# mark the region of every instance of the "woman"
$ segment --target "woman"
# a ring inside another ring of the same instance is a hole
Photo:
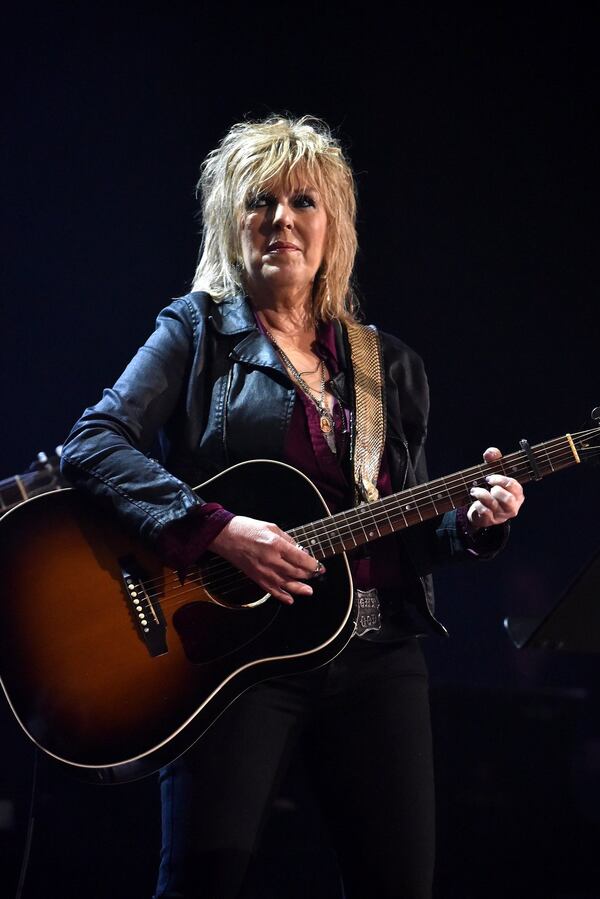
[[[113,388],[77,422],[63,450],[63,471],[73,481],[107,502],[175,568],[185,568],[209,550],[224,557],[282,604],[309,603],[315,581],[326,568],[274,523],[244,516],[198,497],[190,488],[237,462],[258,458],[286,461],[310,476],[334,513],[366,498],[351,461],[357,429],[373,430],[373,422],[355,412],[358,373],[349,339],[356,308],[350,281],[356,249],[354,178],[341,149],[322,122],[271,117],[263,122],[236,124],[203,164],[201,182],[203,229],[201,255],[192,293],[175,301],[160,314],[157,328]],[[237,699],[188,753],[161,771],[163,842],[157,897],[204,896],[235,897],[250,889],[250,864],[270,804],[296,746],[303,745],[338,852],[347,897],[429,897],[433,866],[433,784],[426,672],[417,636],[445,629],[434,619],[429,571],[439,560],[492,556],[505,542],[507,525],[524,500],[521,486],[511,478],[492,474],[488,488],[474,487],[472,504],[350,555],[355,589],[367,590],[372,612],[340,654],[322,668],[258,684]],[[379,343],[383,373],[381,392],[387,427],[379,469],[370,488],[383,496],[427,480],[423,449],[428,411],[427,383],[420,358],[397,339],[381,333]],[[163,464],[148,456],[159,437]],[[493,462],[500,452],[490,448],[483,457]]]

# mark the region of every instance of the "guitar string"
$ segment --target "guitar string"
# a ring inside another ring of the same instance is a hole
[[[197,591],[198,586],[208,589],[218,587],[218,596],[223,599],[233,589],[225,589],[229,581],[233,579],[238,582],[233,588],[235,590],[239,589],[239,581],[246,581],[254,587],[261,590],[250,578],[224,560],[220,560],[223,564],[223,569],[229,569],[228,576],[220,580],[209,577],[215,574],[215,566],[207,566],[199,571],[199,575],[193,576],[184,583],[177,586],[178,597],[184,596]],[[187,602],[187,599],[181,602],[177,600],[163,600],[162,605],[167,608]],[[149,598],[158,598],[159,594],[148,589],[152,582],[144,583],[144,589]],[[559,457],[566,458],[573,457],[569,447],[569,452],[560,453],[553,451],[554,461],[558,461]],[[387,516],[379,516],[379,521],[389,527],[390,522]],[[162,584],[164,579],[156,579]],[[432,501],[430,497],[428,503]]]
[[[253,581],[241,572],[231,567],[231,574],[238,582],[231,590],[224,589],[224,583],[208,582],[204,581],[200,578],[192,579],[189,586],[182,585],[176,597],[169,600],[162,600],[161,607],[165,609],[173,609],[177,607],[189,603],[187,597],[192,594],[197,593],[198,586],[206,588],[213,587],[213,591],[217,594],[219,598],[224,599],[227,594],[231,594],[233,591],[241,588],[241,582],[247,581],[249,585],[256,589],[261,590]],[[569,452],[559,453],[554,450],[553,457],[554,461],[567,459],[573,455],[569,449]],[[232,609],[241,611],[240,607],[234,605]],[[214,587],[219,587],[216,591]],[[232,580],[231,576],[227,579]],[[261,595],[265,595],[266,591]]]
[[[344,513],[336,513],[336,516],[328,516],[318,522],[321,527],[312,527],[311,538],[320,542],[319,538],[323,534],[329,536],[332,532],[332,519],[340,514],[339,525],[335,530],[339,533],[334,542],[338,542],[342,532],[352,539],[353,534],[362,531],[366,534],[366,526],[371,527],[380,523],[389,525],[388,511],[396,512],[398,504],[397,500],[398,494],[385,498],[377,504],[379,508],[376,514],[371,515],[371,522],[364,525],[365,513],[369,507],[356,507]],[[222,570],[230,569],[235,575],[239,571],[224,559],[217,559],[203,566],[199,573],[200,577],[196,577],[195,582],[202,584],[204,579],[208,579]],[[473,473],[477,470],[489,472],[498,462],[493,463],[483,463],[445,479],[438,479],[451,489],[456,485],[466,488],[466,480],[464,476],[467,472]],[[435,510],[435,503],[430,489],[420,489],[426,485],[418,485],[413,491],[409,512],[419,511],[418,507],[424,497],[427,505],[433,505]],[[559,451],[553,450],[552,455],[554,462],[572,459],[572,452],[570,448],[562,446]],[[523,467],[525,471],[529,472],[529,465],[524,457],[516,466],[512,464],[512,470],[516,467]],[[307,529],[311,530],[311,523],[291,529],[291,532]],[[180,579],[175,572],[170,577],[173,584]],[[162,576],[156,579],[157,584],[164,584],[166,578]],[[442,500],[439,499],[439,491],[435,491],[439,504],[451,497],[446,497]],[[153,580],[143,584],[146,589],[153,586]],[[351,527],[358,522],[361,525],[357,528]],[[328,543],[332,544],[333,540],[329,538]],[[565,438],[556,438],[562,442]],[[504,459],[511,459],[510,455]],[[435,481],[429,483],[435,485]]]
[[[163,599],[161,604],[161,608],[168,609],[175,608],[188,603],[187,596],[197,593],[197,585],[206,586],[201,579],[196,579],[191,580],[191,586],[183,588],[179,588],[178,596],[171,600]],[[262,590],[253,581],[241,572],[231,568],[231,574],[236,582],[234,589],[240,589],[245,581],[256,590]],[[220,589],[218,593],[219,598],[224,600],[227,593],[231,593],[233,591]],[[230,608],[240,611],[240,605],[233,604]],[[266,595],[268,596],[268,590],[263,593],[259,593],[259,598]],[[154,598],[160,599],[160,594],[155,594]],[[208,586],[212,586],[209,582]]]
[[[515,459],[508,456],[493,463],[483,463],[448,477],[428,482],[429,485],[438,485],[435,491],[426,485],[418,485],[410,491],[410,509],[405,511],[418,511],[424,497],[427,505],[433,505],[434,509],[436,498],[439,504],[451,497],[439,498],[445,489],[449,493],[457,487],[464,488],[476,471],[488,474],[497,468],[503,468],[503,460],[511,460],[511,471],[517,468],[529,472],[529,465],[525,457],[518,453],[520,459],[515,465]],[[332,532],[332,519],[339,517],[340,526],[336,530],[347,531],[351,534],[364,530],[363,523],[370,506],[360,506],[324,518],[314,523],[309,523],[290,529],[292,533],[299,530],[306,530],[311,539],[317,539]],[[397,512],[399,494],[393,494],[376,503],[377,510],[366,523],[365,527],[371,527],[373,523],[386,522],[388,511]],[[202,567],[202,571],[205,576],[216,573],[218,569],[228,567],[230,563],[223,559],[218,559]],[[562,446],[557,450],[552,450],[552,461],[557,462],[573,458],[571,448]],[[178,576],[174,573],[171,578],[177,582]],[[565,438],[556,438],[562,442]],[[353,528],[358,522],[359,528]],[[163,576],[157,580],[164,581]],[[147,585],[153,585],[150,580]],[[468,473],[471,478],[465,477]]]

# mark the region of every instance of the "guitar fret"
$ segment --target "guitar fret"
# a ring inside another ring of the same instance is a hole
[[[369,539],[375,539],[375,536],[383,536],[382,535],[378,525],[376,516],[374,510],[371,509],[371,513],[372,525],[375,527],[376,535],[374,533],[372,530],[368,531],[367,535]]]
[[[438,510],[436,506],[435,500],[431,487],[428,490],[428,491],[433,508],[436,515],[440,514],[439,513]]]
[[[295,529],[291,534],[295,540],[300,546],[304,548],[308,541],[306,526],[300,526]]]
[[[388,533],[392,533],[394,530],[394,528],[392,520],[387,510],[386,503],[382,503],[382,509],[387,519],[387,521],[390,531],[389,529]]]
[[[402,516],[402,518],[404,522],[404,526],[408,528],[408,521],[405,514],[399,501],[397,501],[398,510]]]
[[[15,482],[22,497],[23,501],[28,500],[28,495],[22,480],[18,475],[15,478]]]
[[[547,458],[549,467],[550,468],[550,472],[554,472],[554,467],[550,458],[550,456],[547,447],[544,445],[542,445],[542,448]]]
[[[435,515],[439,515],[456,507],[453,496],[445,480],[446,479],[440,478],[430,484],[429,490],[432,505]]]
[[[447,485],[446,479],[441,479],[448,493],[448,496],[450,500],[452,510],[457,508],[454,497]],[[465,479],[461,475],[460,479],[462,483],[462,489],[464,494],[468,495],[468,490]]]
[[[504,458],[504,471],[507,476],[515,477],[519,478],[522,470],[526,472],[528,467],[523,462],[523,453],[514,453]]]
[[[343,538],[339,528],[336,528],[335,533],[338,547],[336,550],[336,545],[331,539],[330,542],[331,546],[334,553],[340,551],[339,548],[340,546],[342,551],[351,548],[346,546]]]
[[[344,523],[348,531],[349,536],[352,541],[353,546],[346,548],[350,549],[355,547],[359,545],[354,536],[352,528],[348,520],[348,516],[346,512],[341,512],[343,513],[339,513],[340,517],[344,520]],[[342,542],[345,546],[345,541],[343,538]]]
[[[297,528],[291,533],[294,538],[306,551],[310,550],[313,556],[315,554],[323,551],[320,540],[316,535],[316,530],[313,524],[308,524],[304,526]]]
[[[421,521],[423,521],[424,520],[420,510],[419,502],[415,503],[415,507]]]
[[[359,528],[364,536],[365,542],[369,540],[368,532],[363,523],[364,519],[369,513],[370,506],[366,505],[363,505],[358,508],[364,514],[359,514],[358,518],[358,522]],[[361,544],[363,541],[361,538]],[[372,511],[371,516],[372,518]]]
[[[364,516],[368,521],[367,527],[362,527],[365,534],[366,540],[369,541],[376,539],[382,535],[378,526],[376,514],[379,504],[371,504],[360,508],[364,510]]]
[[[13,478],[6,486],[2,486],[2,509],[8,509],[23,502],[23,494],[18,485],[16,479]]]

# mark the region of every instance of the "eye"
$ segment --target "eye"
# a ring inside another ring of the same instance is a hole
[[[273,195],[266,192],[262,192],[250,197],[246,203],[246,208],[249,210],[270,206],[275,202]]]
[[[300,208],[315,207],[316,203],[314,197],[306,193],[300,193],[294,197],[294,205]]]

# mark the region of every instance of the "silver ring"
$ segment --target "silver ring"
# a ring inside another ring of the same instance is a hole
[[[317,575],[321,574],[324,569],[322,564],[321,561],[317,561],[317,563],[315,571],[313,576],[317,576]]]

